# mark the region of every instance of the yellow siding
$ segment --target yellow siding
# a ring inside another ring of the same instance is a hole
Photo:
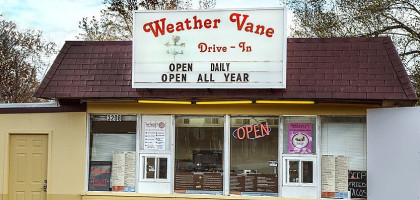
[[[48,189],[48,199],[52,200],[57,199],[68,199],[70,200],[81,199],[80,194],[85,190],[83,189],[85,173],[84,174],[85,167],[86,113],[82,112],[76,113],[47,113],[25,114],[1,114],[0,117],[0,151],[0,194],[4,200],[7,200],[8,186],[8,146],[10,134],[49,134]]]
[[[88,113],[103,113],[150,114],[163,114],[208,115],[222,115],[226,114],[239,115],[366,115],[366,109],[368,108],[379,107],[375,105],[368,105],[364,104],[360,105],[333,104],[331,105],[326,104],[320,105],[321,104],[310,105],[260,104],[230,105],[178,105],[158,104],[154,104],[126,103],[111,103],[93,102],[88,104]]]

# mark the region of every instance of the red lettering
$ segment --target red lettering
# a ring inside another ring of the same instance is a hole
[[[259,138],[264,136],[262,135],[258,135],[258,132],[261,131],[257,129],[259,129],[258,125],[259,127],[259,124],[257,124],[253,125],[253,126],[255,138]]]
[[[194,21],[194,29],[201,29],[203,27],[202,22],[200,19],[197,19],[197,16],[195,16],[193,17]]]
[[[204,27],[208,29],[211,28],[218,28],[218,24],[222,21],[219,19],[208,19],[202,20],[197,17],[198,16],[193,16],[193,20],[188,19],[187,17],[184,21],[180,21],[173,23],[166,23],[166,18],[162,18],[162,19],[147,23],[146,22],[143,26],[143,30],[148,33],[148,32],[152,32],[155,37],[157,37],[160,35],[165,35],[165,32],[172,33],[176,31],[181,31],[195,29],[201,29]]]
[[[209,28],[211,28],[211,23],[212,23],[210,19],[206,19],[204,22],[204,27],[208,29]]]
[[[269,136],[271,129],[266,121],[265,123],[248,125],[245,125],[236,129],[232,134],[235,138],[242,140],[246,138],[245,137],[248,139],[256,139],[261,138],[267,136]]]
[[[246,22],[249,16],[244,14],[244,15],[237,13],[232,13],[229,18],[231,22],[236,22],[238,30],[241,31],[245,25],[244,31],[247,32],[254,33],[259,35],[263,35],[265,33],[266,36],[268,37],[272,37],[274,33],[274,29],[272,28],[268,28],[266,29],[264,25],[255,25],[256,29],[255,31],[254,28],[254,24],[251,22]]]
[[[247,139],[250,139],[249,134],[250,133],[252,132],[253,128],[253,126],[252,125],[248,125],[245,127],[246,131]]]
[[[266,31],[266,36],[268,37],[272,37],[274,33],[274,29],[272,28],[268,28]]]
[[[222,21],[219,19],[214,19],[213,21],[214,23],[213,28],[218,28],[218,25],[216,25]]]
[[[242,27],[244,26],[246,19],[250,16],[248,15],[243,15],[244,18],[243,19],[241,23],[239,19],[241,17],[239,16],[243,16],[241,14],[237,13],[232,13],[230,16],[230,21],[233,22],[237,22],[237,26],[238,30],[242,30]]]
[[[168,23],[167,28],[168,33],[170,33],[174,32],[174,25],[173,24],[169,24]]]
[[[166,18],[162,18],[162,19],[152,22],[144,24],[143,29],[145,32],[149,32],[152,31],[153,35],[156,37],[158,37],[160,32],[161,35],[164,35],[165,33],[165,24]],[[162,23],[160,24],[159,25],[159,20]],[[155,26],[152,25],[154,24]]]
[[[264,127],[264,124],[261,124],[261,129],[262,135],[269,135],[270,131],[268,124],[269,123],[265,123],[266,127]]]
[[[237,132],[237,138],[241,140],[245,138],[245,129],[243,127],[239,127],[241,128],[238,128],[236,132]],[[239,132],[241,132],[238,130],[242,130],[242,134],[243,132],[242,137],[239,136]]]

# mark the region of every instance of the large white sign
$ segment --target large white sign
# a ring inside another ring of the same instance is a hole
[[[134,11],[134,24],[132,84],[133,88],[285,88],[286,60],[286,38],[285,34],[286,20],[285,12],[283,8],[248,10],[244,9],[234,10],[190,11]]]

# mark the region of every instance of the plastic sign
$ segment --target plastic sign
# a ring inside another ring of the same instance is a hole
[[[240,127],[233,131],[232,136],[240,140],[246,139],[253,140],[267,136],[269,136],[271,131],[271,127],[269,126],[267,122],[264,123],[247,125]]]
[[[312,153],[312,123],[289,123],[289,149],[288,147],[289,153]]]
[[[285,88],[286,60],[286,38],[285,34],[286,20],[286,14],[283,8],[273,8],[271,9],[260,9],[185,11],[135,11],[133,29],[133,55],[132,84],[133,88]]]

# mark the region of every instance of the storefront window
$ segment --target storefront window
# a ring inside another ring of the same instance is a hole
[[[288,169],[289,177],[289,179],[288,177],[289,182],[294,183],[298,183],[300,182],[299,177],[299,161],[289,161]]]
[[[230,167],[231,171],[230,176],[230,193],[235,194],[258,194],[263,195],[272,194],[275,196],[278,191],[278,122],[279,118],[265,117],[232,117],[230,125],[231,141],[231,146]]]
[[[366,117],[328,117],[326,116],[321,118],[322,124],[321,123],[322,136],[321,140],[322,144],[321,149],[321,160],[322,164],[321,177],[323,181],[322,188],[322,197],[331,197],[328,192],[342,193],[346,194],[350,190],[350,198],[367,198],[367,142]],[[336,183],[334,188],[328,187],[330,182],[334,182]],[[333,176],[329,175],[334,171]]]
[[[161,156],[163,155],[142,155],[143,161],[142,163],[144,164],[143,168],[144,170],[142,179],[167,179],[167,174],[168,168],[167,164],[168,158],[164,157]]]
[[[90,117],[89,166],[89,174],[88,191],[124,191],[133,192],[135,191],[136,145],[136,115],[122,115],[112,114],[110,115],[93,115]]]
[[[313,183],[313,162],[309,161],[302,161],[302,182],[305,183]]]
[[[223,161],[224,131],[224,117],[176,117],[175,145],[175,192],[194,193],[210,193],[221,194],[223,187]]]
[[[349,163],[349,170],[366,171],[367,142],[366,117],[322,117],[321,121],[322,121],[321,129],[322,131],[322,141],[321,151],[322,155],[340,155],[348,157]]]
[[[285,185],[305,185],[309,186],[314,184],[314,162],[315,158],[295,157],[291,158],[287,157],[284,160],[285,168],[286,166],[285,177],[286,177],[285,181]]]

